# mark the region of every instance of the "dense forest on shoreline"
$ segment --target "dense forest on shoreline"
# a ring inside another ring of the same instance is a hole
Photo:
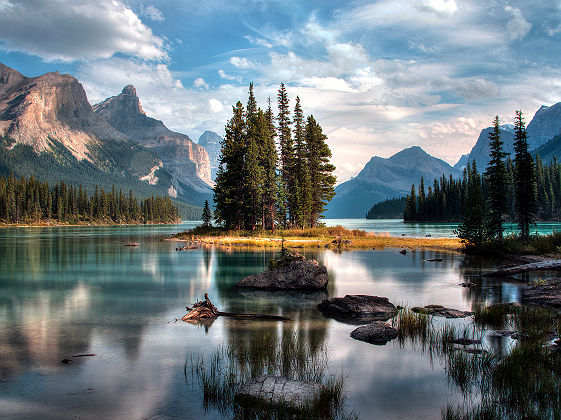
[[[27,224],[60,223],[78,224],[82,223],[101,224],[132,224],[173,223],[181,221],[179,210],[169,197],[151,196],[139,201],[130,190],[128,194],[123,194],[121,190],[116,190],[114,186],[111,192],[105,192],[103,188],[95,187],[95,191],[90,197],[81,184],[77,187],[60,182],[51,187],[47,182],[40,182],[32,177],[17,179],[11,175],[8,177],[0,176],[0,222],[7,224]]]
[[[366,219],[391,219],[402,218],[406,203],[406,197],[399,197],[385,200],[373,205],[370,209],[366,214]]]

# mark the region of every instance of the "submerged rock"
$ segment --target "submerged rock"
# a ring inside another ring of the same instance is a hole
[[[424,307],[414,307],[410,309],[414,312],[419,313],[436,316],[448,318],[464,318],[472,315],[472,312],[466,311],[462,311],[450,308],[446,308],[440,305],[428,305]]]
[[[375,321],[373,323],[359,327],[351,332],[350,336],[355,339],[378,345],[385,345],[389,341],[396,338],[398,335],[398,331],[387,323],[382,321]]]
[[[550,306],[558,309],[561,308],[561,278],[549,278],[549,279],[531,284],[526,287],[522,294],[522,302],[526,304],[533,304],[543,306]]]
[[[374,321],[386,321],[396,315],[398,311],[396,307],[385,297],[372,296],[366,295],[347,295],[342,298],[333,298],[324,300],[318,305],[318,309],[322,312],[324,316],[330,317],[346,323],[357,324],[362,324]]]
[[[328,275],[326,267],[313,260],[298,260],[277,268],[269,269],[261,273],[248,276],[237,283],[235,287],[246,288],[275,289],[285,290],[312,289],[326,289],[328,281]]]
[[[241,402],[251,402],[264,403],[274,405],[285,404],[292,408],[298,409],[310,406],[319,402],[321,395],[326,389],[322,384],[312,382],[291,380],[283,377],[266,375],[257,378],[241,386],[235,397]]]

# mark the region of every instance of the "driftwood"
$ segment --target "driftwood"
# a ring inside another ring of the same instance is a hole
[[[140,244],[135,242],[131,242],[124,244],[124,246],[129,247],[136,247],[140,246]]]
[[[208,293],[204,293],[205,300],[194,303],[191,308],[186,306],[186,308],[189,312],[181,320],[189,322],[193,321],[206,320],[214,319],[219,316],[224,316],[239,319],[253,319],[276,320],[286,321],[291,319],[283,316],[259,314],[247,314],[224,312],[219,311],[212,303],[208,297]]]
[[[546,261],[536,262],[510,267],[503,269],[491,272],[484,275],[486,277],[505,277],[521,273],[542,270],[557,269],[561,268],[561,258],[556,260],[552,260]]]

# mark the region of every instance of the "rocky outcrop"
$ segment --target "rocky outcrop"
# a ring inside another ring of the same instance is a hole
[[[182,194],[184,186],[190,187],[199,192],[210,194],[212,186],[210,163],[206,150],[201,146],[195,143],[186,135],[169,130],[162,121],[147,116],[142,108],[134,86],[128,84],[119,95],[111,97],[93,107],[94,111],[105,119],[110,125],[154,152],[161,160],[163,164],[172,175],[172,184],[176,194]]]
[[[56,72],[29,78],[0,63],[0,134],[11,137],[16,143],[30,145],[36,153],[53,150],[56,142],[69,150],[71,154],[79,160],[85,160],[95,163],[96,159],[91,152],[93,147],[102,145],[105,140],[124,142],[131,142],[128,137],[111,126],[101,117],[93,112],[82,86],[74,77]]]
[[[261,273],[248,276],[237,283],[235,287],[244,288],[274,289],[281,290],[295,290],[318,289],[326,289],[328,282],[328,275],[326,267],[313,260],[298,260],[277,268],[269,269]]]
[[[396,338],[398,335],[398,331],[387,323],[382,321],[375,321],[373,323],[359,327],[351,332],[350,336],[354,339],[377,345],[385,345],[389,341]]]
[[[527,304],[531,304],[543,306],[549,306],[557,309],[561,309],[561,278],[551,278],[541,282],[531,283],[523,290],[522,297],[522,303]]]
[[[221,143],[222,139],[217,133],[210,131],[205,131],[199,138],[198,144],[204,147],[207,152],[209,156],[211,172],[211,177],[213,181],[216,179],[216,175],[219,163],[220,154],[221,150]]]
[[[435,316],[447,318],[464,318],[472,315],[472,312],[466,311],[462,311],[450,308],[447,308],[440,305],[428,305],[424,307],[415,307],[411,308],[411,311],[418,313]]]
[[[275,376],[261,376],[241,386],[236,395],[236,399],[241,402],[252,402],[269,404],[273,406],[282,404],[294,409],[308,408],[318,403],[322,394],[326,389],[323,385],[313,382],[291,380],[283,377]]]
[[[342,322],[354,324],[362,324],[377,321],[386,321],[397,314],[397,308],[384,297],[364,295],[347,295],[342,298],[333,298],[324,300],[318,305],[318,309],[322,312],[324,316],[336,319]]]

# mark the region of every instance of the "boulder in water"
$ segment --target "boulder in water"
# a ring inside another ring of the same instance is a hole
[[[333,298],[324,300],[318,305],[318,309],[326,316],[342,322],[353,324],[363,324],[375,321],[386,321],[396,315],[398,311],[396,307],[385,297],[372,296],[366,295],[346,295],[345,297]]]
[[[382,321],[375,321],[373,323],[359,327],[351,332],[350,336],[354,339],[377,345],[385,345],[389,341],[396,338],[398,335],[398,331],[387,323]]]
[[[244,288],[274,289],[281,290],[290,290],[323,289],[327,288],[328,278],[327,268],[314,260],[302,260],[294,261],[276,268],[269,269],[261,273],[248,276],[237,283],[235,287]]]

